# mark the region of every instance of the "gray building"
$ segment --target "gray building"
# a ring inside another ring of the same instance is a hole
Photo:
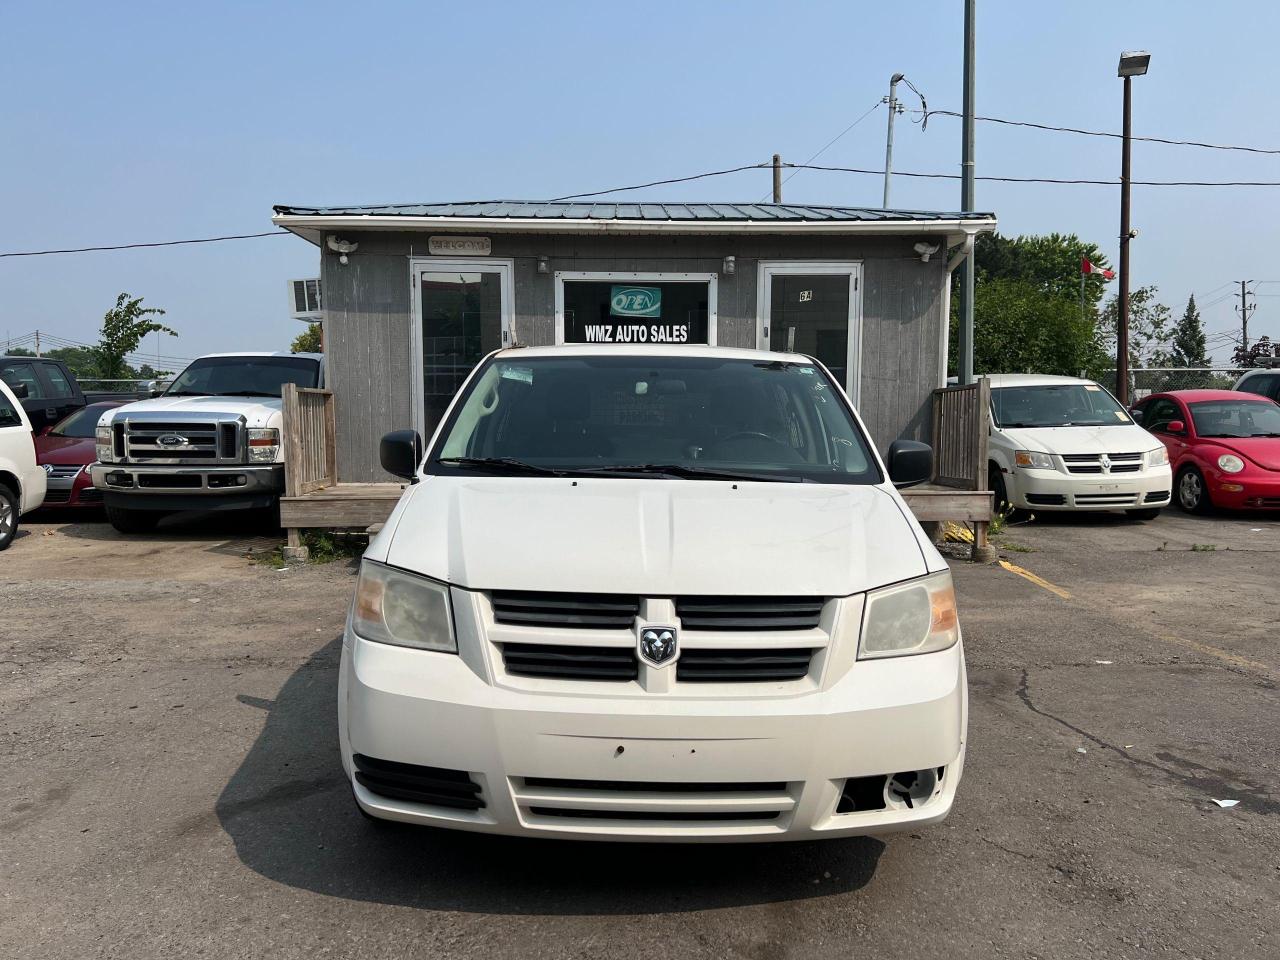
[[[994,215],[762,204],[683,203],[486,202],[482,203],[328,208],[277,206],[273,222],[318,245],[329,383],[335,395],[338,477],[351,482],[386,480],[378,465],[378,440],[388,430],[412,427],[429,437],[453,394],[480,358],[497,347],[582,342],[681,342],[795,351],[818,357],[843,382],[881,450],[898,437],[928,440],[931,392],[946,382],[950,272],[976,233],[995,230]]]

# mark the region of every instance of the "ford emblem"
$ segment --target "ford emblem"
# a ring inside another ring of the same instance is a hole
[[[155,441],[158,446],[171,447],[184,446],[188,444],[188,438],[179,434],[171,433],[158,436]]]

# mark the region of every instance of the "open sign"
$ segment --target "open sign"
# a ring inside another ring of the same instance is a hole
[[[661,287],[618,286],[611,286],[610,301],[610,314],[614,316],[648,318],[657,318],[661,316]]]

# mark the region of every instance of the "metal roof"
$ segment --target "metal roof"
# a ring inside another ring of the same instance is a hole
[[[763,203],[747,203],[523,201],[498,200],[477,202],[316,207],[278,205],[273,208],[276,215],[282,217],[384,217],[516,220],[635,221],[652,222],[748,222],[827,223],[843,221],[865,223],[926,223],[942,221],[994,221],[994,214],[983,212],[947,212]]]

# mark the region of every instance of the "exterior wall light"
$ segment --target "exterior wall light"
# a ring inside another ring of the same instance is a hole
[[[725,257],[723,261],[723,273],[728,276],[733,276],[736,272],[736,258],[731,255]]]
[[[539,256],[537,259],[537,272],[544,275],[549,273],[549,262],[547,256]]]

